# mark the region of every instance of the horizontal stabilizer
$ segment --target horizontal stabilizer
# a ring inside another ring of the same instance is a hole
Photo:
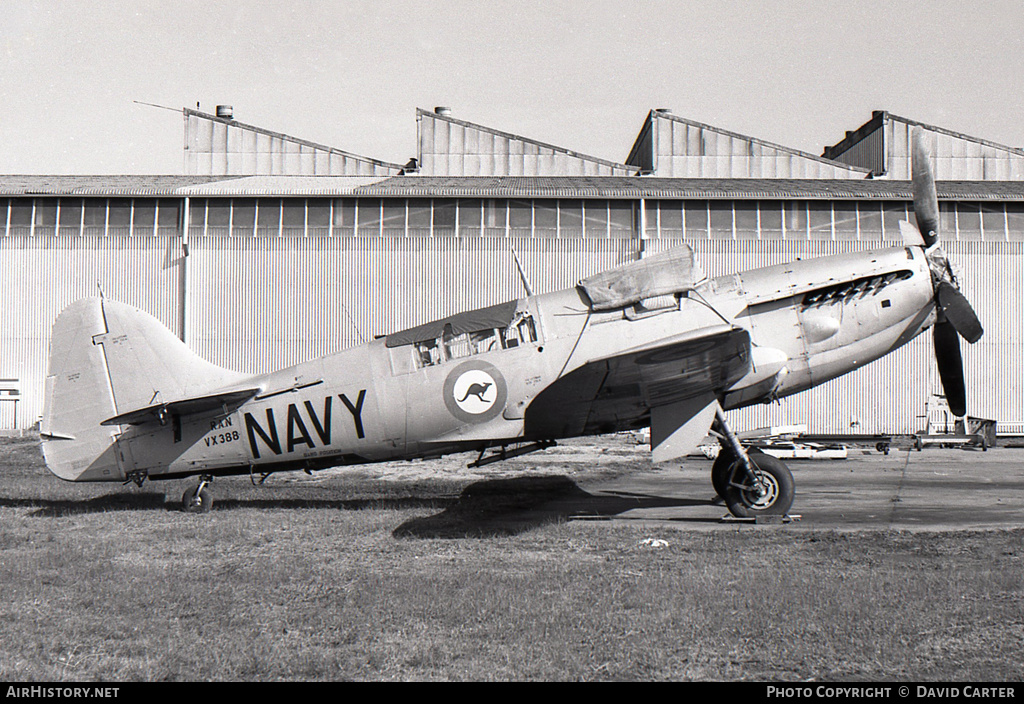
[[[128,424],[136,425],[154,421],[161,421],[169,415],[186,415],[224,408],[232,410],[259,393],[261,389],[257,388],[249,388],[240,390],[220,393],[153,405],[124,413],[102,421],[101,425],[107,426]]]

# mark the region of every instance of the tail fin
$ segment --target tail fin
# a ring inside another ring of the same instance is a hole
[[[198,357],[169,330],[147,313],[123,304],[100,298],[89,298],[72,303],[58,316],[52,331],[44,410],[40,431],[46,464],[57,477],[71,481],[112,481],[125,479],[117,448],[118,427],[100,426],[103,421],[132,410],[193,396],[238,382],[244,375],[218,367]]]

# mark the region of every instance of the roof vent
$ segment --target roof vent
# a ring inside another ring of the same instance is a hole
[[[450,107],[444,106],[438,106],[434,108],[435,114],[442,116],[451,116],[452,111]]]
[[[233,107],[230,105],[216,105],[216,117],[226,119],[230,120],[233,119]]]
[[[655,112],[661,114],[671,114],[672,112],[671,108],[657,108],[656,107]]]

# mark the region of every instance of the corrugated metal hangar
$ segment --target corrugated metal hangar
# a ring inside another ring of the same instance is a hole
[[[226,107],[215,115],[184,109],[184,176],[0,176],[0,274],[9,298],[0,313],[0,428],[29,428],[41,415],[50,327],[61,309],[75,299],[100,293],[148,310],[211,362],[250,373],[269,371],[466,309],[494,304],[525,295],[517,261],[536,293],[574,285],[588,274],[687,242],[709,275],[836,253],[902,244],[898,221],[912,219],[909,176],[910,128],[920,125],[930,138],[943,224],[942,243],[987,331],[978,344],[964,347],[969,415],[997,421],[999,433],[1024,434],[1024,378],[1018,322],[1024,315],[1017,287],[1024,275],[1024,151],[881,112],[818,156],[681,118],[664,109],[650,110],[623,164],[456,119],[447,108],[417,111],[419,153],[405,165],[372,159],[238,122]],[[804,422],[815,433],[910,433],[924,431],[940,387],[927,334],[852,374],[771,405],[731,412],[737,429]]]

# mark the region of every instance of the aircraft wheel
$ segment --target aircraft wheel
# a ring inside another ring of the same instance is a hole
[[[190,513],[203,513],[207,512],[212,508],[213,500],[209,490],[205,488],[197,490],[186,490],[183,495],[182,500],[182,506],[184,511]]]
[[[778,459],[764,453],[750,452],[748,456],[758,475],[760,485],[759,489],[729,486],[724,497],[729,510],[736,517],[754,517],[758,515],[785,515],[791,507],[795,493],[794,480],[788,467]]]
[[[724,500],[726,496],[730,475],[733,466],[737,460],[735,454],[730,450],[723,447],[720,451],[713,464],[711,472],[712,483],[716,494]],[[749,456],[756,454],[764,454],[758,449],[754,448],[747,451]]]
[[[711,472],[711,478],[714,489],[717,495],[725,500],[726,489],[729,477],[729,473],[736,459],[735,455],[728,449],[722,448],[719,452],[713,464]]]

